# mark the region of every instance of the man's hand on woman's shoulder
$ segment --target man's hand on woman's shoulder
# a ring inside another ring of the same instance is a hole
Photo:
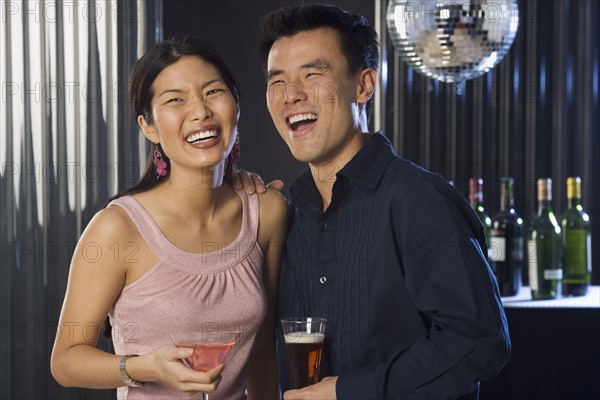
[[[279,191],[283,188],[283,181],[279,180],[275,180],[265,185],[264,181],[258,174],[244,170],[238,169],[233,174],[233,187],[238,190],[243,189],[247,194],[264,193],[270,188]]]

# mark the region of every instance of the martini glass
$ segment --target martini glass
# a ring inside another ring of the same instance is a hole
[[[169,337],[176,347],[185,348],[192,348],[194,351],[191,356],[182,361],[188,367],[198,371],[206,372],[222,364],[243,331],[216,328],[207,331],[197,332],[185,332],[169,333]],[[203,392],[203,400],[208,400],[208,393]]]

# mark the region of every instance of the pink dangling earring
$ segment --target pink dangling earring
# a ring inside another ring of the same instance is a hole
[[[239,160],[240,153],[239,138],[239,132],[238,134],[235,141],[231,151],[228,158],[228,162],[231,166],[233,169],[233,167]]]
[[[157,180],[162,176],[166,176],[167,174],[167,164],[163,159],[161,151],[160,153],[159,145],[155,143],[154,154],[154,161],[153,161],[157,171]]]
[[[238,133],[235,141],[231,151],[227,158],[227,166],[225,172],[225,176],[228,180],[233,173],[233,169],[239,159],[240,154],[239,137],[239,133]]]

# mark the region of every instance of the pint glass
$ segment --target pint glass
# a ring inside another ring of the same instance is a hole
[[[324,343],[326,324],[326,319],[314,317],[296,317],[292,318],[286,318],[281,321],[288,356],[291,388],[296,389],[305,387],[319,382],[319,371],[322,355]]]

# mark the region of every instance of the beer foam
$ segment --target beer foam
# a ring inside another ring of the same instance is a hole
[[[292,333],[288,333],[284,335],[285,343],[309,344],[314,343],[319,343],[324,342],[325,334],[321,333],[297,332]]]

